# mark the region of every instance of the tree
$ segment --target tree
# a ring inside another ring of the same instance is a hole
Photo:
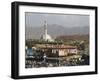
[[[79,47],[80,50],[85,50],[85,45],[84,41],[81,41]]]

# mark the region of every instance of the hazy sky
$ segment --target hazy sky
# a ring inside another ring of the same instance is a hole
[[[66,14],[51,14],[37,13],[32,13],[34,12],[30,13],[26,12],[25,14],[26,22],[25,20],[26,24],[26,27],[39,27],[44,25],[44,21],[46,20],[49,26],[50,25],[55,24],[60,25],[66,27],[78,27],[76,26],[80,27],[78,26],[82,27],[87,26],[89,27],[89,16],[87,15],[76,15],[72,14],[74,15]]]

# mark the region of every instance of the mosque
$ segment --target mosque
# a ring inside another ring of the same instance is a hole
[[[51,42],[55,40],[53,39],[52,38],[48,33],[47,28],[47,23],[48,22],[44,21],[44,32],[41,38],[42,40],[46,41],[50,41]]]

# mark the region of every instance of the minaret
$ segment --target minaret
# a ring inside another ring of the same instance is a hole
[[[41,38],[46,41],[53,41],[53,40],[49,34],[47,32],[47,23],[45,19],[44,24],[44,32]]]
[[[44,34],[46,38],[47,35],[47,23],[45,19],[44,24]]]

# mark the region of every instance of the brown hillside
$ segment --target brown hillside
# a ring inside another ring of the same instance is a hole
[[[59,36],[55,39],[62,40],[89,40],[89,34],[85,34],[87,35],[70,35],[66,36],[68,35],[64,36],[66,35],[62,36]]]

